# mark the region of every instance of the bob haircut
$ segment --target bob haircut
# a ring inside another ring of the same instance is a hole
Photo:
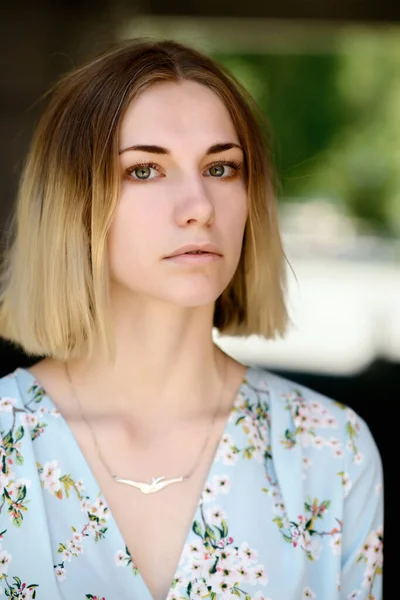
[[[84,355],[89,356],[101,346],[114,357],[107,257],[107,237],[119,196],[118,140],[120,123],[130,103],[153,84],[160,82],[194,81],[206,86],[216,94],[228,109],[244,151],[246,180],[249,209],[239,264],[232,280],[215,303],[213,326],[223,335],[245,336],[256,334],[268,338],[282,336],[287,326],[285,257],[279,231],[276,204],[276,181],[263,120],[251,97],[231,73],[202,53],[174,41],[149,41],[141,39],[121,43],[63,77],[50,92],[50,99],[36,129],[21,179],[12,229],[12,238],[2,266],[0,296],[0,336],[19,346],[28,355],[49,356],[61,360]]]

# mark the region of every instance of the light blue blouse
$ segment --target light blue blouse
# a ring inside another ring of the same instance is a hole
[[[195,512],[167,600],[206,598],[212,600],[296,600],[381,599],[383,501],[381,460],[375,443],[365,422],[352,410],[318,393],[258,367],[249,367],[233,405]],[[8,598],[48,600],[151,600],[151,596],[134,562],[93,475],[69,427],[45,391],[28,370],[21,368],[0,380],[1,471],[0,476],[0,592]],[[132,504],[137,492],[132,488]]]

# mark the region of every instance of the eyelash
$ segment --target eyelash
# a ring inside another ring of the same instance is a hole
[[[152,180],[147,180],[133,179],[132,174],[138,167],[147,167],[152,168],[160,172],[159,166],[153,163],[145,162],[139,162],[132,166],[128,167],[125,171],[125,176],[131,181],[138,183],[145,183]],[[235,177],[242,167],[242,163],[235,161],[216,161],[207,166],[207,170],[208,170],[215,166],[227,166],[233,168],[235,172],[233,175],[225,177],[216,177],[214,178],[227,179],[232,179]]]

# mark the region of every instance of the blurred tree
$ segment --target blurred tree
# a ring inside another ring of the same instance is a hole
[[[282,201],[291,201],[301,197],[330,199],[344,205],[352,216],[357,217],[365,228],[384,234],[400,235],[400,38],[397,31],[380,32],[348,30],[341,33],[331,54],[318,55],[246,54],[214,54],[218,59],[229,67],[251,92],[272,126],[276,161],[282,184]]]

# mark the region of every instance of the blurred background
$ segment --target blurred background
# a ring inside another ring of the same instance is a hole
[[[170,38],[189,43],[206,51],[231,69],[255,97],[270,124],[275,160],[281,182],[279,209],[283,239],[288,262],[290,329],[285,340],[267,341],[254,337],[245,339],[220,337],[215,333],[215,340],[229,353],[247,364],[262,364],[275,372],[305,384],[354,408],[367,422],[377,442],[384,463],[386,494],[386,540],[384,588],[388,589],[395,545],[391,538],[391,520],[395,471],[389,472],[389,443],[395,436],[394,410],[399,400],[400,356],[400,8],[396,3],[353,0],[284,0],[271,4],[255,0],[212,3],[207,0],[167,3],[158,1],[95,0],[38,0],[33,4],[3,3],[0,21],[1,74],[0,83],[0,173],[2,188],[0,203],[0,231],[7,234],[20,173],[32,131],[42,107],[42,95],[58,77],[114,40],[138,36]],[[18,350],[2,343],[1,375],[31,361]]]

